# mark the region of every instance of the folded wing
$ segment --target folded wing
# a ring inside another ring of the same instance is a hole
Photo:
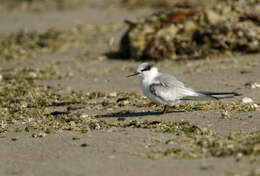
[[[193,90],[193,89],[185,87],[185,85],[174,77],[166,74],[161,74],[163,75],[159,75],[155,80],[155,83],[151,84],[150,87],[150,91],[155,95],[158,97],[159,97],[165,101],[174,101],[179,100],[185,97],[192,96],[196,96],[200,95]]]
[[[234,96],[238,96],[241,95],[235,92],[220,92],[200,91],[196,91],[190,88],[186,87],[183,83],[179,81],[174,77],[170,75],[165,74],[161,74],[155,79],[155,83],[150,86],[150,89],[152,93],[166,101],[186,100],[187,101],[202,101],[217,100],[227,98],[233,98]]]

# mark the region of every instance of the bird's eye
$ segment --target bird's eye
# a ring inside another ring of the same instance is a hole
[[[141,70],[142,72],[145,71],[149,71],[151,68],[151,66],[148,66]]]

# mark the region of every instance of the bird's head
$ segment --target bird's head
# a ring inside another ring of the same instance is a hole
[[[129,77],[139,75],[143,78],[151,77],[155,76],[158,72],[157,67],[156,67],[151,63],[143,63],[139,65],[136,70],[133,74],[126,76]]]

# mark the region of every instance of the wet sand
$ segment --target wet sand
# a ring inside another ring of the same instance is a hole
[[[43,138],[31,138],[32,132],[8,132],[3,134],[4,138],[0,138],[0,154],[1,158],[0,175],[116,175],[173,175],[214,176],[227,175],[231,173],[239,173],[260,167],[260,156],[239,158],[230,157],[195,159],[181,159],[169,157],[149,158],[146,154],[153,150],[167,148],[166,140],[170,138],[172,134],[154,132],[148,129],[128,128],[89,131],[86,135],[78,132],[59,130],[52,133]],[[139,85],[139,78],[126,79],[126,75],[133,71],[140,62],[125,60],[111,56],[99,59],[103,54],[116,50],[120,38],[126,29],[122,28],[118,31],[109,33],[109,37],[116,41],[111,47],[107,42],[89,42],[85,48],[79,49],[73,49],[64,53],[46,54],[29,59],[17,59],[0,62],[0,68],[28,67],[45,69],[51,65],[62,75],[70,74],[73,76],[56,80],[50,80],[40,81],[39,84],[64,87],[69,86],[74,90],[87,92],[98,91],[109,93],[114,92],[128,92],[141,93]],[[225,102],[240,101],[242,97],[250,97],[256,102],[260,102],[259,89],[251,89],[244,86],[249,81],[259,81],[260,69],[259,54],[253,55],[235,55],[212,59],[182,62],[165,61],[156,63],[161,71],[174,75],[179,79],[195,89],[215,91],[237,91],[243,95],[234,99],[222,100]],[[1,28],[0,33],[7,33],[13,32],[23,29],[30,32],[35,29],[44,30],[53,27],[68,29],[77,24],[91,24],[95,25],[112,24],[122,22],[126,19],[133,19],[149,14],[154,10],[150,9],[127,10],[119,8],[103,10],[97,7],[91,7],[87,6],[76,10],[58,12],[54,11],[49,13],[18,12],[20,11],[4,12],[0,15]],[[227,135],[233,132],[252,132],[260,130],[260,111],[242,112],[230,112],[231,119],[222,119],[219,110],[184,112],[170,112],[163,116],[151,113],[149,107],[135,107],[135,113],[124,116],[127,121],[134,120],[185,121],[190,122],[201,128],[206,128],[215,132],[221,136]],[[87,114],[106,115],[111,112],[106,110],[93,111],[85,110]],[[81,53],[86,51],[90,54],[85,59],[74,59]],[[109,122],[117,122],[118,117],[106,117],[102,119]],[[80,146],[84,143],[88,144],[87,148]],[[18,138],[18,141],[12,141],[12,138]],[[71,140],[76,137],[80,140]],[[113,112],[119,112],[115,108]]]

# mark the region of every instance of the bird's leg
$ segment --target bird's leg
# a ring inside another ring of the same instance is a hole
[[[168,112],[169,106],[167,105],[165,105],[163,110],[162,113],[163,115],[166,114],[167,110]]]

